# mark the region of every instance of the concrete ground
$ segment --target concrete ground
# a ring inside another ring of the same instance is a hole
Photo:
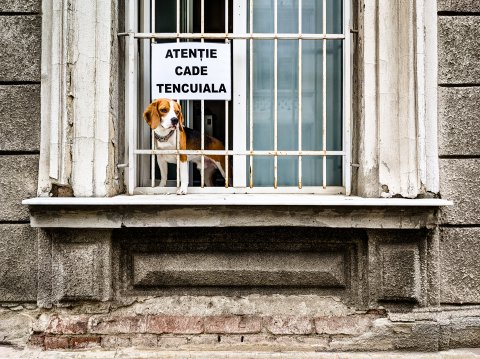
[[[304,359],[408,359],[412,358],[417,359],[476,359],[480,358],[480,348],[470,349],[458,349],[431,353],[411,352],[382,352],[370,353],[366,352],[362,353],[348,352],[327,353],[297,352],[279,352],[275,353],[267,352],[196,352],[167,351],[149,350],[139,350],[132,348],[113,351],[100,350],[70,351],[44,351],[36,349],[28,349],[22,350],[6,347],[0,347],[0,359],[10,359],[14,358],[29,359],[48,359],[52,358],[59,359],[109,359],[113,358],[117,359],[126,358],[151,359],[156,358],[189,359],[247,359],[251,358],[258,359],[288,359],[286,358]]]

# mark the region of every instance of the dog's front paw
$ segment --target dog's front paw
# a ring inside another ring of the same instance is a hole
[[[186,195],[187,193],[187,188],[182,188],[182,187],[178,189],[176,193],[178,195]]]

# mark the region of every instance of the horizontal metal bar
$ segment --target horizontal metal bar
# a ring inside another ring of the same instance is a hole
[[[138,155],[149,155],[156,154],[171,155],[182,154],[189,155],[216,155],[227,156],[231,155],[250,156],[300,156],[298,155],[307,156],[344,156],[346,153],[343,151],[283,151],[255,151],[211,150],[141,150],[135,150],[134,153]]]
[[[341,40],[345,39],[345,34],[319,34],[281,33],[277,34],[271,33],[255,33],[251,34],[249,33],[241,34],[219,33],[135,33],[133,37],[140,39],[149,39],[153,38],[158,39],[218,39],[225,40],[242,39],[265,40],[279,39],[282,40],[296,40],[300,39],[307,40]]]
[[[330,195],[341,195],[345,193],[345,188],[338,186],[328,186],[324,188],[321,186],[304,186],[301,190],[296,186],[288,187],[278,186],[277,188],[271,187],[231,187],[227,188],[221,187],[189,187],[188,190],[189,195],[196,194],[209,195],[202,200],[204,201],[208,201],[217,196],[232,194],[248,194],[252,196],[256,194],[261,194],[274,196],[264,203],[270,205],[278,200],[273,197],[287,194],[292,195],[296,194],[301,195],[315,194]],[[162,187],[155,186],[157,187],[136,187],[134,194],[137,195],[148,195],[175,194],[178,188],[170,186]],[[174,196],[174,198],[178,198],[178,196]],[[291,205],[290,201],[287,205]],[[173,197],[168,196],[169,199]]]

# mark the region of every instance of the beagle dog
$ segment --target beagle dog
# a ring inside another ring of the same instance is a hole
[[[176,149],[177,130],[179,133],[180,141],[179,146],[180,150],[201,150],[201,133],[195,130],[185,127],[180,104],[174,100],[166,99],[157,99],[147,106],[143,114],[147,123],[154,132],[156,147],[160,150],[171,150]],[[217,168],[225,179],[225,156],[219,155],[205,155],[204,160],[204,175],[205,185],[209,186],[213,186],[212,176]],[[187,191],[189,180],[188,161],[194,162],[199,170],[201,166],[201,155],[180,155],[180,187],[177,191],[177,195],[185,195]],[[168,167],[167,163],[177,163],[177,155],[167,155],[157,154],[157,160],[161,174],[160,187],[164,187],[167,181]],[[205,150],[224,150],[224,145],[218,139],[205,135],[204,146]]]

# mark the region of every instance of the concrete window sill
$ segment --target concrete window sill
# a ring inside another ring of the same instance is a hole
[[[190,194],[185,196],[169,195],[143,196],[130,196],[122,195],[109,198],[41,197],[24,200],[22,204],[29,205],[32,227],[55,228],[110,228],[133,227],[234,227],[290,226],[313,227],[362,228],[433,228],[438,222],[438,207],[452,205],[450,201],[438,199],[364,198],[349,196],[301,195],[281,194],[277,195],[245,194],[208,195]]]

